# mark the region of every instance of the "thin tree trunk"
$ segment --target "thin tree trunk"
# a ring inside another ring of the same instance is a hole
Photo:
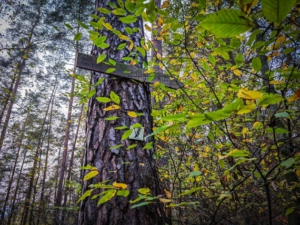
[[[29,183],[26,195],[25,202],[22,215],[21,225],[26,225],[27,219],[28,219],[28,215],[30,204],[31,196],[34,182],[34,178],[35,178],[38,160],[38,158],[40,151],[42,140],[42,132],[44,129],[50,106],[51,103],[56,89],[56,83],[55,85],[52,92],[43,120],[41,128],[41,134],[38,140],[38,143],[35,151],[34,162],[29,178]]]
[[[7,224],[5,225],[9,225],[11,224],[12,216],[14,215],[15,203],[17,195],[19,188],[19,186],[23,170],[28,149],[26,147],[25,150],[24,155],[20,170],[17,180],[15,189],[13,198],[12,203],[11,212],[8,217]]]
[[[38,225],[40,220],[41,214],[42,209],[43,211],[43,217],[45,218],[45,222],[46,224],[46,219],[47,217],[45,212],[44,195],[45,186],[46,176],[48,165],[48,161],[50,146],[51,132],[52,126],[53,108],[55,97],[55,93],[54,96],[52,100],[50,113],[49,120],[48,134],[47,145],[46,156],[43,171],[43,176],[41,186],[41,193],[40,197],[39,210],[37,216],[37,223]]]
[[[19,140],[17,155],[16,155],[13,168],[8,185],[6,193],[6,195],[2,211],[3,212],[1,216],[0,223],[0,225],[4,224],[4,212],[6,211],[6,207],[8,202],[9,196],[11,192],[11,188],[14,178],[14,176],[15,172],[19,157],[22,146],[22,144],[24,137],[25,129],[27,124],[28,114],[23,125],[23,128],[21,132],[20,142]]]
[[[67,155],[70,132],[70,126],[72,122],[71,120],[73,104],[73,99],[75,87],[75,76],[72,76],[72,80],[71,87],[69,103],[68,110],[67,119],[67,123],[66,127],[64,144],[63,149],[63,157],[61,163],[59,175],[59,180],[55,204],[56,209],[55,212],[54,223],[55,225],[59,225],[61,220],[60,218],[60,214],[59,207],[61,207],[61,205],[63,194],[63,189],[64,175],[66,168]],[[78,41],[76,44],[76,48],[75,57],[77,56],[78,50]],[[77,73],[76,72],[76,66],[74,61],[74,63],[73,74]]]
[[[5,98],[5,102],[2,105],[2,107],[0,115],[0,125],[2,122],[2,120],[7,107],[12,94],[14,85],[16,80],[16,77],[14,76],[11,82],[9,90],[9,93],[6,99]]]
[[[95,84],[100,78],[105,78],[104,82],[95,88],[97,95],[90,99],[88,107],[86,142],[85,165],[89,164],[94,166],[98,169],[99,173],[96,177],[83,183],[83,192],[86,191],[91,183],[96,183],[108,180],[110,184],[114,182],[126,183],[131,195],[125,198],[116,196],[108,202],[97,207],[97,201],[91,199],[90,197],[81,202],[79,218],[79,225],[97,224],[106,225],[151,225],[164,224],[164,214],[162,209],[160,203],[153,204],[142,207],[131,209],[128,201],[137,198],[138,194],[138,189],[148,187],[151,191],[151,195],[156,196],[162,193],[159,184],[158,174],[155,162],[153,158],[154,149],[148,150],[143,149],[146,143],[153,141],[152,136],[145,141],[138,141],[127,139],[121,140],[124,130],[113,129],[118,126],[130,126],[136,123],[140,123],[144,128],[146,136],[152,132],[151,102],[149,90],[149,86],[146,84],[134,82],[128,79],[122,78],[113,79],[113,77],[102,73],[92,72],[91,84]],[[94,47],[92,54],[98,56],[104,52],[108,57],[120,62],[122,61],[122,57],[130,55],[129,45],[122,50],[118,51],[117,47],[121,43],[120,39],[111,32],[103,29],[100,35],[107,36],[106,41],[111,46],[103,51]],[[108,107],[111,103],[106,104],[98,102],[95,97],[109,97],[112,91],[120,97],[120,110],[105,111],[104,108]],[[125,24],[131,28],[137,28],[141,31],[129,36],[136,46],[141,46],[140,42],[143,37],[143,24],[140,18],[133,24]],[[114,28],[123,31],[125,27],[114,14],[100,15],[106,17],[106,22],[110,23]],[[111,2],[118,5],[117,0],[96,0],[96,7],[106,8],[110,9],[107,3]],[[138,117],[130,117],[127,113],[129,110],[143,115]],[[135,57],[139,60],[138,66],[142,66],[143,59],[140,54]],[[118,116],[118,120],[108,121],[104,119],[111,116]],[[111,147],[119,145],[120,143],[122,147],[112,150]],[[126,150],[131,144],[136,144],[136,147]]]
[[[10,118],[13,106],[16,99],[16,97],[21,78],[23,71],[26,65],[26,63],[27,57],[23,57],[24,56],[28,55],[31,49],[30,47],[32,46],[32,39],[33,35],[32,35],[39,22],[40,18],[40,8],[38,8],[38,15],[37,19],[34,23],[29,33],[30,34],[26,45],[24,53],[22,56],[22,60],[21,61],[18,65],[17,74],[17,76],[14,88],[10,98],[10,102],[6,115],[5,121],[1,132],[0,139],[0,152],[2,151],[3,143],[5,138],[6,132]]]
[[[77,124],[76,132],[72,148],[72,151],[70,159],[68,172],[67,175],[66,180],[70,180],[71,176],[71,174],[73,167],[74,155],[76,147],[76,144],[80,127],[82,115],[83,114],[84,104],[82,104],[80,113],[78,121],[78,126]],[[66,188],[66,189],[64,193],[64,197],[63,208],[67,207],[66,206],[67,199],[68,193],[70,190],[70,188]],[[62,218],[62,222],[64,225],[65,213],[63,213]]]

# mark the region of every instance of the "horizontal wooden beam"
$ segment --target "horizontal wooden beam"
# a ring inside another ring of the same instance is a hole
[[[179,81],[165,74],[155,72],[155,76],[153,80],[149,81],[149,74],[145,74],[145,70],[134,66],[132,66],[117,62],[115,66],[109,65],[108,61],[104,61],[98,64],[97,63],[97,57],[80,53],[78,53],[76,63],[76,67],[83,69],[109,74],[116,76],[122,77],[148,83],[153,83],[158,82],[162,83],[167,87],[174,89],[180,89],[184,85]],[[115,68],[114,72],[109,73],[105,72],[111,68]]]

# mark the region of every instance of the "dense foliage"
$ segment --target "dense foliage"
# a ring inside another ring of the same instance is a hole
[[[53,15],[59,10],[48,11],[54,5],[37,5],[30,22],[24,23],[22,11],[16,6],[8,15],[19,15],[19,26],[11,16],[6,16],[11,27],[0,37],[15,41],[11,45],[1,46],[1,52],[8,51],[1,58],[1,136],[0,140],[1,156],[1,186],[14,196],[7,207],[6,192],[1,192],[2,220],[7,222],[12,215],[15,220],[26,224],[22,217],[29,203],[29,217],[39,223],[38,217],[43,212],[53,211],[56,195],[59,170],[58,155],[65,137],[63,128],[71,121],[64,121],[58,106],[54,104],[55,91],[66,85],[60,76],[54,76],[66,63],[59,65],[50,60],[47,76],[43,69],[32,69],[42,65],[38,56],[42,47],[49,50],[63,51],[70,48],[62,31],[69,31],[72,39],[77,26],[74,43],[83,43],[86,33],[93,44],[104,51],[111,47],[104,36],[99,35],[99,31],[109,32],[119,38],[120,43],[116,51],[127,49],[129,53],[121,59],[133,66],[140,63],[140,59],[150,55],[151,51],[156,52],[143,63],[149,80],[153,79],[158,67],[172,79],[177,79],[185,85],[177,90],[167,88],[163,83],[154,82],[152,92],[152,113],[155,128],[152,134],[145,134],[156,138],[155,142],[145,142],[144,150],[156,148],[155,158],[158,164],[161,182],[164,186],[164,196],[155,196],[149,187],[139,188],[139,197],[131,202],[133,208],[162,203],[173,224],[297,224],[300,219],[299,179],[300,175],[299,153],[300,135],[300,110],[299,106],[300,92],[299,72],[300,0],[184,0],[164,0],[159,8],[153,0],[118,0],[116,4],[111,3],[108,8],[98,8],[96,13],[90,14],[90,22],[81,18],[69,19]],[[98,205],[107,204],[114,198],[127,198],[131,191],[127,184],[111,180],[99,183],[78,196],[79,173],[76,168],[73,179],[68,178],[64,185],[63,193],[68,192],[69,207],[59,204],[58,209],[68,209],[63,214],[76,210],[76,200],[95,199]],[[81,104],[96,94],[95,86],[100,85],[103,79],[93,86],[85,76],[74,74],[68,78],[76,78],[77,86],[72,96],[77,96],[76,101]],[[98,104],[105,104],[104,110],[114,112],[124,110],[119,96],[113,91],[106,96],[97,97]],[[134,128],[140,128],[140,123],[132,127],[115,127],[125,132],[112,150],[132,151],[136,146],[132,145],[123,149]],[[145,37],[138,46],[131,38],[141,31],[131,26],[140,17],[144,19]],[[100,172],[92,165],[84,165],[85,175],[82,179],[89,180],[97,176]],[[106,73],[113,72],[115,61],[103,53],[97,59],[98,63],[107,62],[111,67]],[[106,16],[113,15],[128,27],[119,31]],[[46,156],[51,147],[55,165],[47,163]],[[59,47],[42,44],[49,40],[60,41]],[[30,82],[36,83],[37,88],[32,91],[24,91]],[[130,111],[126,114],[131,118],[141,117],[139,112]],[[52,16],[40,22],[43,10]],[[50,224],[54,216],[52,212],[43,223]],[[117,116],[109,116],[106,121],[120,120]],[[162,43],[162,49],[154,48],[156,42]],[[68,224],[76,222],[67,214]],[[77,169],[83,153],[78,153]],[[47,36],[50,28],[57,35]],[[26,189],[27,183],[31,184],[32,192]],[[17,208],[20,212],[13,214],[9,211]],[[18,79],[24,89],[18,90]],[[10,112],[9,102],[17,102],[12,107]],[[14,163],[16,170],[7,168]],[[4,16],[5,8],[0,7],[0,11]],[[46,21],[52,25],[44,29]],[[12,117],[6,123],[7,114]],[[28,30],[21,33],[20,27]],[[33,34],[38,37],[31,40]],[[95,195],[94,189],[100,191]],[[47,197],[44,201],[43,191]],[[47,168],[50,172],[45,176]]]

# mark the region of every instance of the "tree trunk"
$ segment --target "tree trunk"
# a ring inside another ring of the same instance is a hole
[[[25,129],[27,124],[28,114],[23,125],[23,130],[22,128],[20,140],[18,145],[18,149],[14,164],[13,169],[12,171],[10,180],[8,185],[5,199],[2,211],[3,212],[1,216],[0,223],[0,225],[4,224],[4,212],[6,211],[6,207],[8,202],[9,196],[11,192],[11,188],[13,181],[15,172],[19,157],[22,148],[22,144],[24,137]]]
[[[70,126],[72,122],[71,120],[73,104],[73,99],[75,87],[75,76],[72,76],[72,80],[71,87],[69,103],[68,110],[67,119],[67,123],[66,127],[64,144],[63,149],[63,157],[61,163],[59,175],[59,181],[58,185],[56,198],[55,203],[56,210],[55,211],[54,223],[55,225],[59,225],[61,220],[60,217],[59,207],[61,207],[62,198],[63,196],[63,191],[64,173],[65,175],[67,157],[68,147],[70,132]],[[77,73],[76,72],[76,66],[74,62],[73,74]],[[77,43],[75,55],[77,55],[78,51],[78,41]]]
[[[43,132],[44,128],[48,114],[50,106],[51,103],[54,96],[54,94],[56,90],[56,86],[54,86],[52,93],[50,97],[42,124],[41,129],[41,134],[39,138],[35,152],[34,159],[33,168],[32,166],[31,171],[29,175],[29,183],[28,188],[26,194],[25,202],[23,211],[22,216],[21,225],[26,225],[27,221],[28,214],[30,206],[31,195],[34,183],[34,179],[36,174],[39,152],[40,154],[42,139],[43,139],[42,134],[42,130]]]
[[[41,193],[40,198],[39,209],[37,217],[37,224],[39,224],[40,219],[43,209],[43,216],[45,219],[45,221],[47,217],[45,212],[44,195],[45,186],[46,176],[48,165],[48,160],[50,148],[50,144],[51,134],[52,125],[53,109],[54,101],[55,97],[53,97],[51,105],[51,107],[49,119],[48,136],[47,141],[47,145],[46,156],[43,171],[43,175],[41,187]]]
[[[151,103],[149,89],[148,85],[130,80],[125,78],[115,78],[102,73],[92,72],[91,84],[95,84],[101,77],[105,78],[104,82],[96,87],[97,94],[89,101],[87,120],[85,165],[89,164],[94,166],[98,169],[99,173],[96,177],[83,183],[83,192],[88,191],[88,186],[92,183],[96,183],[108,180],[111,185],[113,182],[126,183],[131,195],[125,198],[116,196],[109,201],[97,207],[97,201],[89,198],[81,202],[79,218],[79,225],[99,224],[104,225],[141,225],[150,225],[164,224],[164,213],[160,204],[158,203],[132,209],[128,201],[137,198],[139,188],[151,188],[151,195],[155,196],[162,194],[159,184],[158,174],[155,161],[153,158],[154,149],[148,150],[142,149],[147,142],[153,141],[152,137],[144,141],[138,141],[127,139],[121,140],[124,130],[114,129],[119,126],[129,126],[137,123],[142,124],[145,130],[145,135],[152,133]],[[121,51],[117,50],[117,46],[121,43],[120,39],[111,32],[103,29],[101,35],[108,37],[106,42],[111,46],[103,52],[94,46],[93,54],[97,56],[104,52],[108,57],[120,62],[124,56],[129,56],[130,51],[128,46]],[[118,95],[120,99],[120,110],[104,111],[104,108],[110,106],[112,103],[99,103],[94,97],[109,97],[112,91]],[[132,28],[139,28],[139,32],[129,36],[136,46],[141,46],[140,42],[143,37],[143,24],[140,18],[134,24],[126,25]],[[115,15],[110,14],[108,15],[99,15],[106,17],[106,22],[110,23],[114,28],[120,31],[124,31],[125,25],[121,23]],[[111,2],[118,5],[117,0],[96,0],[96,7],[110,8],[106,3]],[[137,117],[131,117],[127,114],[128,110],[143,114]],[[108,121],[104,119],[111,116],[118,116],[118,120]],[[139,61],[140,68],[144,59],[140,55],[136,57]],[[126,151],[126,147],[136,143],[136,147]],[[111,147],[118,145],[122,143],[122,147],[112,150]]]
[[[11,211],[9,215],[7,220],[7,224],[5,225],[9,225],[11,224],[12,216],[14,215],[15,203],[17,195],[19,188],[19,186],[23,170],[28,149],[27,147],[25,150],[23,159],[20,170],[17,180],[16,185],[12,202],[11,206]]]
[[[69,167],[67,175],[66,180],[70,180],[73,167],[74,155],[75,152],[77,139],[80,127],[82,115],[83,114],[84,104],[82,104],[81,111],[79,117],[74,140],[72,148],[72,152],[70,158]],[[67,197],[70,190],[70,188],[66,188],[64,195],[63,208],[65,208],[67,203]],[[65,213],[63,213],[62,216],[62,223],[64,224],[65,217]]]
[[[30,34],[26,45],[24,53],[22,55],[22,59],[20,63],[18,65],[16,82],[15,83],[12,94],[10,96],[10,102],[6,115],[5,121],[3,127],[1,131],[0,140],[0,152],[1,152],[3,145],[4,140],[6,133],[12,110],[15,100],[18,89],[23,71],[26,65],[26,62],[27,58],[23,56],[27,56],[30,52],[32,44],[32,35],[39,22],[40,18],[39,16],[38,17],[34,23],[29,33]],[[40,8],[37,9],[39,9],[38,12],[40,16]]]

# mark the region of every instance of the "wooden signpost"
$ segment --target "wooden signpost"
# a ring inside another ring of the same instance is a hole
[[[152,80],[149,78],[149,74],[145,74],[145,70],[134,66],[132,66],[117,62],[115,66],[110,65],[108,62],[102,62],[97,65],[97,57],[80,53],[78,53],[76,63],[76,67],[83,69],[99,72],[110,74],[115,76],[124,77],[130,79],[136,80],[141,82],[152,83],[158,82],[162,83],[167,87],[174,89],[180,89],[184,85],[179,81],[167,75],[160,73],[154,72],[155,76]],[[111,68],[115,68],[114,72],[107,73],[106,71]]]

